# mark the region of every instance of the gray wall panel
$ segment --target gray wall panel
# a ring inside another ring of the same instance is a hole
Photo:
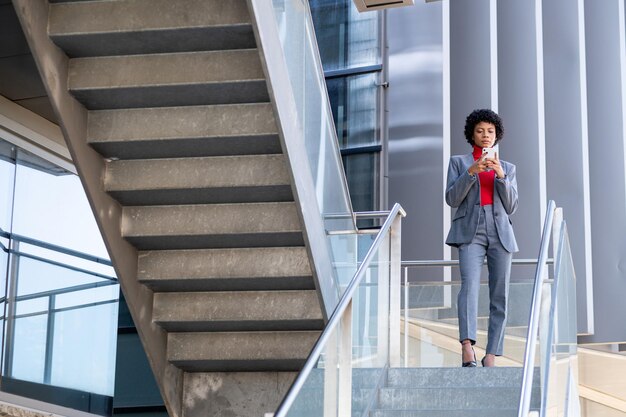
[[[619,0],[608,0],[601,2],[586,0],[585,5],[589,138],[589,152],[594,289],[595,321],[595,335],[581,338],[581,342],[626,342],[626,326],[623,321],[626,316],[626,304],[623,299],[626,292],[626,173],[624,165],[624,99],[624,62],[620,60],[624,53],[624,24],[623,3]]]
[[[624,12],[625,0],[482,0],[460,1],[445,0],[435,3],[416,2],[416,7],[389,12],[389,31],[391,86],[389,93],[390,123],[390,202],[401,201],[408,211],[403,236],[403,259],[437,259],[451,254],[442,248],[450,213],[444,206],[442,186],[447,166],[447,155],[468,152],[462,133],[464,118],[473,108],[492,107],[503,116],[506,133],[500,149],[502,158],[517,164],[520,207],[513,220],[521,250],[515,258],[536,258],[547,199],[553,199],[562,207],[568,224],[577,275],[579,332],[596,332],[579,338],[582,343],[607,343],[626,342],[626,304],[623,300],[626,289],[626,27]],[[528,267],[514,271],[515,276],[533,275]]]
[[[402,259],[439,259],[443,258],[442,213],[443,190],[442,157],[443,108],[442,99],[442,4],[425,4],[417,1],[415,7],[388,10],[389,69],[390,85],[388,92],[389,113],[389,203],[400,202],[409,214],[403,221],[402,248]],[[441,276],[437,271],[427,271],[422,276],[430,280]]]
[[[541,24],[536,18],[535,1],[500,0],[497,5],[498,35],[498,73],[499,113],[503,118],[505,129],[505,136],[500,145],[501,158],[516,164],[519,196],[520,201],[518,211],[512,218],[520,250],[516,257],[523,258],[537,257],[541,231],[541,224],[546,206],[545,199],[545,180],[543,116],[543,97],[542,80],[537,77],[540,52],[537,47],[537,32]]]
[[[579,19],[584,19],[584,15],[579,17],[579,9],[572,0],[552,0],[543,2],[544,77],[547,195],[549,199],[555,200],[558,206],[563,208],[568,227],[577,275],[578,319],[579,333],[587,333],[593,330],[591,270],[590,207],[589,202],[587,120],[586,93],[584,60],[585,56],[584,37],[578,36],[585,30]]]
[[[449,3],[450,13],[450,127],[451,132],[450,145],[450,151],[452,155],[468,153],[472,150],[463,135],[465,119],[472,110],[480,108],[493,108],[491,87],[492,83],[491,64],[492,55],[489,47],[490,43],[490,0],[476,0],[474,1],[453,1]]]

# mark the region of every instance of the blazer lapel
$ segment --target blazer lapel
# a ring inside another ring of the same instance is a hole
[[[467,170],[474,162],[473,152],[462,156],[463,166],[464,164],[464,169]]]

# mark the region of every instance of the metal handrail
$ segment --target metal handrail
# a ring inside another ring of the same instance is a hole
[[[402,282],[400,286],[407,287],[418,287],[439,286],[443,287],[450,286],[457,286],[461,284],[461,281],[458,280],[454,281],[446,281],[439,280],[435,281],[411,281],[406,283]],[[536,279],[532,278],[523,279],[525,278],[511,278],[509,281],[510,284],[534,283]],[[490,283],[488,279],[482,279],[478,281],[481,285]],[[551,279],[544,279],[542,283],[550,283],[554,281]]]
[[[520,404],[518,413],[518,417],[525,417],[529,414],[532,389],[532,384],[534,371],[535,355],[536,351],[535,346],[537,341],[540,310],[543,286],[543,274],[547,259],[552,227],[556,205],[554,201],[550,200],[548,206],[544,223],[540,248],[536,270],[533,291],[527,335],[527,339],[524,357],[523,368],[522,384],[520,396]]]
[[[323,215],[324,219],[329,220],[351,218],[385,218],[389,215],[390,211],[388,210],[381,211],[370,211],[347,213],[328,213]]]
[[[316,342],[303,367],[273,417],[285,417],[303,386],[306,380],[314,368],[330,337],[335,329],[339,324],[342,317],[352,299],[357,288],[366,275],[366,272],[376,252],[380,246],[384,238],[388,233],[395,218],[399,215],[407,216],[404,210],[397,202],[389,213],[378,234],[345,291],[335,309],[331,315],[324,330]]]
[[[459,266],[459,260],[410,260],[408,261],[402,261],[401,264],[402,267],[420,267],[429,266],[436,267],[440,266],[449,267],[455,267]],[[513,265],[534,265],[538,263],[539,259],[513,259],[512,262]],[[549,258],[545,260],[547,264],[553,264],[555,259]],[[483,264],[487,264],[487,260],[485,260]]]
[[[19,257],[28,258],[33,260],[62,268],[73,271],[116,282],[118,281],[117,277],[111,276],[104,274],[99,273],[82,268],[77,267],[60,262],[45,258],[29,254],[24,252],[12,250],[8,250],[7,253],[9,253]]]
[[[59,295],[82,291],[96,288],[100,288],[115,285],[119,285],[115,282],[107,281],[100,281],[98,282],[89,283],[85,284],[81,284],[69,287],[65,287],[57,289],[43,291],[35,293],[20,295],[15,297],[13,301],[17,302],[30,300],[39,298]],[[8,300],[11,300],[10,296]]]
[[[0,228],[0,237],[6,238],[20,242],[36,246],[75,257],[108,266],[112,266],[112,262],[106,259],[100,258],[96,256],[74,250],[25,236],[5,231]]]

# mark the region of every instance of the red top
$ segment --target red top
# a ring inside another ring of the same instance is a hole
[[[495,175],[496,175],[494,170],[491,170],[478,173],[479,180],[480,184],[480,194],[481,206],[489,205],[493,205],[494,185]],[[482,155],[482,149],[474,144],[473,156],[475,161],[479,159]]]

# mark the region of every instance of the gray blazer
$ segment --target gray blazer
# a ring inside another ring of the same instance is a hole
[[[470,176],[467,170],[474,162],[473,154],[469,154],[452,156],[449,163],[445,198],[448,205],[457,209],[453,217],[452,224],[446,241],[448,245],[457,247],[462,244],[471,242],[477,230],[480,210],[480,184],[477,176]],[[519,251],[516,241],[511,221],[509,216],[516,211],[518,204],[518,196],[516,178],[516,168],[514,164],[500,160],[506,178],[500,179],[496,177],[494,183],[494,198],[493,209],[497,233],[504,248],[511,253]]]

